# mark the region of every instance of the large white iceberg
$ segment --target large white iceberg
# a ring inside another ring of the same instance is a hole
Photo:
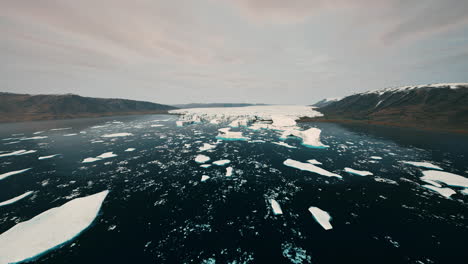
[[[330,172],[314,165],[309,163],[305,163],[290,159],[288,159],[282,163],[284,164],[284,165],[298,169],[315,173],[325,176],[342,178],[340,175]]]
[[[271,205],[272,210],[275,215],[279,215],[283,214],[282,210],[279,204],[276,200],[272,199],[269,200]]]
[[[444,183],[450,186],[461,187],[468,188],[468,178],[455,174],[447,172],[434,170],[427,170],[422,172],[424,176],[420,178],[422,179],[421,180],[429,181],[440,182]]]
[[[107,190],[96,194],[85,197],[74,199],[66,203],[61,206],[50,209],[36,216],[31,219],[17,224],[10,229],[0,235],[0,263],[14,263],[32,260],[72,240],[90,226],[97,216],[103,202],[109,192]]]
[[[347,167],[345,167],[344,170],[349,173],[352,174],[360,176],[368,176],[373,175],[373,173],[368,171],[363,171],[357,170]]]
[[[321,143],[320,138],[321,130],[317,128],[310,128],[304,131],[303,131],[295,129],[289,130],[284,131],[280,137],[280,139],[286,139],[291,136],[301,138],[302,140],[302,145],[309,147],[316,148],[327,148],[328,146]]]
[[[329,230],[333,228],[331,224],[330,225],[331,217],[328,212],[324,211],[321,209],[317,207],[311,207],[308,209],[309,211],[317,222],[326,230]]]
[[[16,202],[20,200],[25,198],[33,193],[32,191],[29,191],[23,194],[10,199],[2,202],[0,202],[0,206],[3,206],[11,204]]]
[[[443,170],[442,168],[438,166],[428,162],[420,162],[404,161],[400,161],[403,163],[415,166],[429,169],[442,170]]]
[[[10,176],[22,173],[27,171],[31,169],[32,168],[28,168],[26,169],[25,169],[14,171],[9,172],[1,174],[0,175],[0,180],[2,180]]]

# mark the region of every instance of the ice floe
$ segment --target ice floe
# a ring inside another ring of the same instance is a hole
[[[29,191],[23,194],[10,199],[2,202],[0,202],[0,206],[3,206],[11,204],[16,202],[20,200],[25,198],[33,193],[33,191]]]
[[[85,158],[82,162],[83,163],[90,163],[101,160],[102,159],[90,157],[89,158]]]
[[[128,148],[124,151],[127,152],[131,152],[137,150],[134,148]]]
[[[49,159],[57,156],[60,154],[53,154],[55,155],[43,156],[38,157],[38,161],[39,160]]]
[[[15,156],[20,154],[26,152],[26,150],[17,150],[19,151],[15,151],[7,153],[0,154],[0,157]]]
[[[105,153],[104,153],[96,157],[96,158],[103,159],[110,158],[118,156],[112,152],[107,152]]]
[[[279,204],[276,200],[273,199],[269,199],[272,210],[275,215],[279,215],[283,214],[282,210]]]
[[[233,172],[233,168],[231,167],[227,167],[226,170],[226,176],[230,177],[231,175],[232,177]]]
[[[243,132],[236,132],[230,131],[230,128],[220,128],[222,129],[218,129],[219,133],[216,137],[216,139],[224,140],[229,141],[233,141],[238,140],[245,141],[250,139],[248,138],[243,136],[242,133]]]
[[[447,185],[451,186],[468,188],[468,178],[455,174],[447,172],[435,170],[427,170],[422,172],[424,176],[420,178],[421,180],[438,182],[439,183],[444,183]]]
[[[227,159],[223,159],[225,160],[218,160],[213,162],[212,164],[219,166],[223,166],[230,163],[231,161]]]
[[[72,127],[66,127],[64,128],[59,128],[49,129],[52,131],[59,131],[72,129]]]
[[[21,138],[20,139],[21,141],[30,140],[36,140],[49,138],[46,136],[34,136],[36,137]]]
[[[274,144],[282,146],[289,148],[296,148],[298,147],[292,146],[284,142],[271,142]]]
[[[159,124],[155,124],[151,125],[151,127],[162,127],[165,125]]]
[[[204,143],[202,147],[199,147],[199,151],[206,151],[211,150],[216,148],[216,145],[208,144],[209,143]]]
[[[17,156],[22,155],[31,154],[37,152],[37,150],[30,150],[22,152],[18,154],[15,155],[19,155]]]
[[[199,166],[203,168],[208,168],[212,166],[211,164],[203,164]]]
[[[315,159],[309,159],[311,160],[307,160],[307,162],[315,165],[321,165],[323,164]]]
[[[326,230],[329,230],[333,228],[331,224],[330,225],[331,217],[328,212],[325,211],[317,207],[311,207],[308,209],[309,211],[317,222]]]
[[[74,199],[60,206],[48,210],[36,216],[29,220],[19,223],[0,235],[0,263],[14,263],[32,260],[51,250],[55,249],[61,245],[71,241],[88,228],[98,215],[102,204],[109,191],[104,191],[93,195]]]
[[[316,148],[327,148],[328,146],[321,143],[320,138],[321,130],[317,128],[310,128],[304,131],[303,131],[295,129],[289,130],[284,131],[280,137],[280,139],[284,140],[291,136],[301,138],[302,140],[302,145],[309,147]]]
[[[342,178],[340,175],[330,172],[314,165],[309,163],[305,163],[290,159],[288,159],[283,162],[284,165],[295,168],[300,170],[307,171],[330,177],[335,177]]]
[[[400,161],[403,163],[411,165],[418,167],[426,168],[428,169],[443,170],[442,168],[438,166],[428,162],[422,162],[404,161]]]
[[[452,195],[456,193],[455,191],[449,188],[443,188],[431,185],[422,185],[423,187],[431,190],[436,192],[445,197],[448,198]]]
[[[204,163],[210,160],[210,157],[209,157],[205,155],[200,154],[195,157],[195,162],[200,163]]]
[[[368,176],[373,175],[373,173],[368,171],[363,171],[357,170],[347,167],[345,167],[344,170],[349,173],[352,174],[360,176]]]
[[[76,133],[72,133],[68,134],[64,134],[63,136],[70,137],[71,136],[75,136],[79,134]]]
[[[120,137],[125,137],[134,135],[132,133],[128,133],[124,132],[125,133],[119,133],[107,134],[100,136],[105,138]]]
[[[28,168],[26,169],[18,170],[5,173],[1,174],[0,175],[0,180],[2,180],[13,175],[19,174],[27,171],[31,169],[32,168]]]
[[[203,182],[209,179],[210,179],[210,177],[206,175],[202,175],[201,182]]]
[[[382,157],[378,156],[371,156],[370,159],[378,160],[382,160]]]

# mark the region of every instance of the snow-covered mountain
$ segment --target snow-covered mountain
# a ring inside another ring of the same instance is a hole
[[[319,107],[319,111],[324,114],[326,119],[339,119],[367,121],[377,123],[428,128],[435,128],[455,130],[468,130],[468,83],[443,83],[441,84],[432,84],[398,87],[358,93],[346,97],[338,101],[335,101]]]

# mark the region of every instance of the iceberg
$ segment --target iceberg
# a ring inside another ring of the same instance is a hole
[[[231,175],[232,177],[233,172],[233,168],[231,167],[227,167],[226,170],[226,176],[230,177]]]
[[[89,163],[101,160],[102,159],[96,158],[89,157],[91,158],[86,158],[81,162],[84,163]]]
[[[382,160],[382,157],[378,156],[372,156],[369,158],[376,160]]]
[[[30,151],[21,152],[23,153],[15,154],[19,156],[20,155],[24,155],[34,153],[38,151],[36,150],[28,150]]]
[[[25,198],[33,193],[33,191],[29,191],[23,194],[8,200],[1,202],[0,201],[0,206],[3,206],[11,204],[16,202],[24,198]]]
[[[100,136],[102,137],[107,138],[118,137],[122,137],[131,136],[134,134],[130,133],[116,133],[112,134],[107,134]]]
[[[442,168],[438,166],[428,162],[420,162],[404,161],[400,161],[403,163],[411,165],[418,167],[426,168],[428,169],[443,170]]]
[[[315,159],[310,159],[312,160],[307,160],[307,162],[312,164],[315,165],[321,165],[323,164]]]
[[[199,147],[199,151],[201,152],[214,149],[216,148],[216,145],[212,145],[207,143],[203,143],[205,144],[201,147]]]
[[[210,157],[206,156],[207,155],[203,155],[199,154],[201,155],[197,155],[195,159],[195,162],[200,163],[204,163],[210,160]]]
[[[283,214],[282,210],[279,204],[276,200],[272,199],[269,200],[272,208],[272,210],[275,215],[279,215]]]
[[[43,156],[39,157],[38,160],[40,160],[49,159],[57,156],[60,154],[53,154],[55,155]]]
[[[219,166],[223,166],[230,163],[230,160],[226,159],[222,160],[214,161],[212,164]]]
[[[203,168],[208,168],[212,166],[211,164],[203,164],[199,166]]]
[[[344,170],[349,173],[352,174],[360,176],[369,176],[373,175],[373,173],[368,171],[364,171],[356,170],[351,168],[345,167]]]
[[[289,148],[296,148],[298,147],[292,146],[284,142],[271,142],[274,144],[282,146]]]
[[[25,169],[14,171],[9,172],[1,174],[0,175],[0,180],[2,180],[13,175],[19,174],[27,171],[31,169],[32,168],[28,168],[26,169]]]
[[[105,153],[104,153],[96,157],[96,158],[101,159],[103,159],[110,158],[118,156],[112,152],[107,152]]]
[[[217,139],[229,141],[233,141],[237,140],[244,141],[249,140],[249,138],[243,136],[242,133],[243,132],[236,132],[230,131],[230,128],[222,128],[217,130],[220,132],[216,138]]]
[[[430,185],[422,185],[423,187],[431,190],[436,192],[445,197],[448,198],[452,195],[456,193],[455,191],[449,188],[443,188]]]
[[[97,217],[103,202],[109,192],[107,190],[96,194],[71,200],[61,206],[50,209],[36,216],[31,219],[17,224],[10,229],[0,235],[0,263],[15,263],[33,260],[50,251],[55,249],[64,244],[71,241],[87,229]]]
[[[282,163],[284,164],[284,165],[295,168],[300,170],[307,171],[330,177],[335,177],[342,178],[340,175],[333,173],[330,172],[314,165],[309,163],[305,163],[290,159],[288,159]]]
[[[468,178],[455,174],[447,172],[435,170],[427,170],[422,172],[424,176],[419,179],[426,181],[428,180],[440,183],[444,183],[447,185],[457,187],[461,187],[468,188]]]
[[[124,151],[127,152],[131,152],[137,150],[134,148],[128,148]]]
[[[333,228],[331,224],[330,223],[331,219],[332,219],[328,212],[324,211],[321,209],[317,207],[311,207],[308,209],[309,211],[317,222],[326,230],[329,230]]]
[[[202,175],[201,182],[204,182],[210,178],[210,177],[206,175]]]
[[[321,143],[320,138],[321,130],[317,128],[309,128],[308,130],[302,131],[296,129],[284,131],[280,137],[280,139],[284,140],[291,136],[301,138],[302,140],[302,145],[313,148],[327,148],[328,146]]]

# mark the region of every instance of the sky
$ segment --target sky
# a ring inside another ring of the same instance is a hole
[[[462,0],[186,0],[0,0],[0,91],[37,94],[55,94],[72,93],[86,96],[143,100],[167,104],[228,102],[243,103],[311,104],[323,98],[340,97],[363,91],[406,85],[448,82],[468,82],[468,1]]]

